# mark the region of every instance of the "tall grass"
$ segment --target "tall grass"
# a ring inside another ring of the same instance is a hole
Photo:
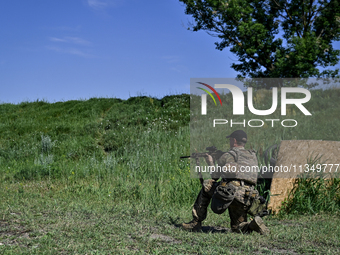
[[[3,123],[0,127],[0,140],[1,180],[3,184],[9,183],[46,180],[62,182],[69,186],[76,186],[80,182],[86,183],[96,190],[112,196],[116,201],[132,201],[145,204],[145,206],[184,204],[191,202],[193,194],[197,194],[198,182],[189,177],[189,160],[179,160],[180,155],[187,155],[189,151],[190,132],[187,125],[189,114],[189,97],[185,95],[166,97],[160,100],[155,98],[143,97],[131,98],[125,101],[114,99],[91,99],[87,101],[73,101],[51,104],[44,102],[23,103],[18,105],[0,105]],[[87,192],[86,187],[79,187],[76,192]]]
[[[173,208],[184,206],[190,208],[200,188],[199,181],[190,177],[190,161],[178,159],[181,156],[190,154],[190,144],[199,151],[204,151],[205,147],[213,145],[225,151],[229,148],[223,137],[240,127],[218,127],[214,136],[210,137],[206,136],[203,129],[189,129],[190,111],[190,96],[185,94],[165,97],[161,99],[146,97],[134,97],[126,100],[103,98],[94,98],[89,100],[60,102],[51,104],[43,101],[25,102],[17,105],[7,104],[0,104],[0,185],[4,187],[11,183],[36,183],[43,180],[51,183],[62,183],[66,189],[76,193],[97,193],[103,196],[110,196],[118,203],[129,201],[150,207],[169,206]],[[327,91],[314,91],[315,97],[305,106],[313,113],[313,117],[304,117],[295,109],[290,109],[290,113],[298,119],[300,128],[286,129],[279,126],[272,128],[268,126],[264,128],[245,128],[249,138],[248,148],[257,149],[259,161],[263,163],[263,152],[271,145],[285,139],[319,139],[340,140],[339,120],[336,116],[340,110],[338,99],[340,95],[339,89]],[[265,109],[270,107],[268,101],[258,95],[255,103]],[[202,137],[197,145],[190,142],[190,136]],[[230,119],[230,105],[225,105],[228,109],[220,114],[227,114],[226,118]],[[253,118],[247,112],[245,118]],[[191,125],[196,125],[192,118]],[[270,118],[278,118],[275,114]]]
[[[340,213],[340,182],[339,173],[336,172],[331,175],[321,175],[323,174],[312,171],[301,176],[295,181],[294,186],[283,206],[281,213],[290,214],[316,214],[321,212],[334,213]],[[318,155],[312,156],[307,160],[310,169],[318,164],[323,164],[326,162],[322,162],[322,157]]]
[[[283,206],[282,213],[293,214],[314,214],[322,212],[333,213],[339,213],[340,209],[340,179],[338,178],[327,179],[321,178],[299,178],[296,182],[293,189],[288,198],[285,202]]]

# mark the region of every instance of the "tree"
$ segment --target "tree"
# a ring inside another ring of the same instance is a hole
[[[337,77],[339,69],[324,69],[330,66],[335,66],[339,60],[340,51],[333,48],[332,43],[340,40],[340,0],[258,0],[254,1],[244,0],[180,0],[186,7],[185,13],[192,16],[196,22],[190,24],[189,29],[196,31],[203,30],[220,39],[216,44],[216,48],[221,51],[229,46],[231,53],[236,54],[240,63],[234,63],[231,67],[240,73],[237,77],[262,78],[306,78],[310,77],[325,78],[332,78]],[[319,68],[323,68],[322,72]]]

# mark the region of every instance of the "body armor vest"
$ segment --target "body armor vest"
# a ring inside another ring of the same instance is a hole
[[[257,181],[258,167],[258,163],[255,151],[254,150],[236,149],[235,150],[234,148],[227,152],[227,153],[231,154],[234,158],[237,165],[237,171],[235,177],[235,179],[244,181],[249,183],[250,184],[256,185]]]

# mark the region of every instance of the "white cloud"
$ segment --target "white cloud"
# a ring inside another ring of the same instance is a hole
[[[88,0],[88,3],[90,7],[95,8],[99,8],[106,7],[107,5],[107,3],[100,0]]]
[[[101,10],[115,5],[117,2],[117,0],[87,0],[88,5],[92,8],[97,10]]]
[[[81,50],[74,48],[63,48],[52,46],[46,46],[47,49],[53,51],[61,53],[69,54],[78,56],[88,58],[92,58],[96,56],[87,53]]]
[[[166,60],[167,63],[176,63],[180,61],[182,59],[178,56],[174,55],[171,55],[167,56],[163,56],[162,58]]]
[[[186,72],[188,69],[186,65],[181,64],[182,60],[182,57],[177,55],[168,55],[160,57],[167,62],[166,63],[169,65],[171,71],[174,71],[180,73]]]
[[[52,37],[48,38],[51,40],[49,41],[56,42],[66,42],[66,40],[64,39]]]
[[[49,37],[48,40],[54,44],[46,46],[46,49],[56,52],[74,55],[82,57],[89,58],[95,57],[94,55],[87,53],[88,51],[88,47],[92,45],[92,43],[91,42],[78,37],[64,36],[66,37]]]
[[[184,65],[178,65],[171,67],[170,70],[180,73],[187,72],[188,70],[188,68]]]
[[[74,27],[68,26],[57,26],[53,27],[49,26],[44,26],[40,28],[44,30],[59,31],[76,32],[79,32],[80,31],[82,27],[79,25]]]
[[[53,37],[49,37],[50,41],[55,42],[71,43],[81,45],[87,46],[91,45],[91,42],[88,41],[78,37],[65,37],[61,38]]]

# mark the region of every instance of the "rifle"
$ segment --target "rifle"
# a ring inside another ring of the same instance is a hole
[[[204,157],[204,159],[207,155],[208,154],[212,156],[214,160],[215,160],[222,156],[222,154],[224,154],[225,153],[220,150],[216,150],[218,149],[214,146],[211,146],[206,148],[206,150],[209,152],[201,153],[192,153],[192,155],[190,156],[183,156],[179,158],[195,158],[196,160],[196,165],[199,166],[200,166],[200,162],[199,158]],[[200,171],[198,173],[201,184],[203,184],[203,177]]]

